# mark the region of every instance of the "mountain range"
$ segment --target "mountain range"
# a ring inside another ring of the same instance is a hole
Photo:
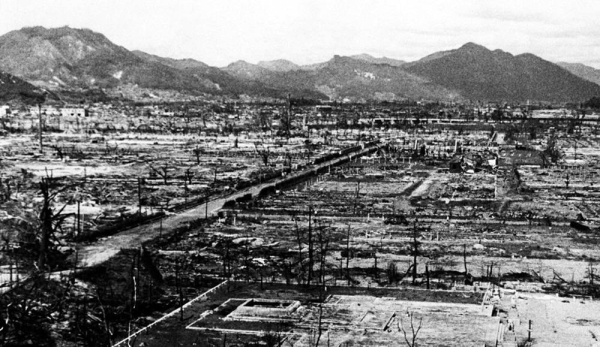
[[[428,80],[397,67],[385,64],[372,63],[359,59],[335,55],[330,61],[311,66],[304,66],[297,70],[283,71],[273,71],[260,66],[241,61],[230,64],[224,70],[241,79],[261,82],[281,90],[289,90],[294,86],[306,89],[314,89],[332,99],[348,98],[352,100],[366,99],[375,99],[386,100],[407,98],[416,99],[420,98],[447,100],[460,99],[460,95],[452,90],[432,83]]]
[[[30,27],[12,31],[0,37],[0,83],[0,97],[18,96],[6,86],[13,86],[15,90],[38,87],[48,90],[104,90],[130,84],[152,89],[173,90],[194,95],[242,95],[282,98],[289,94],[298,98],[368,100],[422,99],[448,101],[474,100],[489,101],[581,101],[600,95],[600,71],[580,64],[553,63],[531,54],[514,55],[500,50],[493,51],[471,42],[457,49],[435,53],[412,63],[390,58],[376,58],[367,54],[348,56],[335,56],[327,62],[302,66],[283,59],[252,64],[241,60],[219,69],[193,59],[173,59],[130,50],[113,43],[102,34],[87,29]]]

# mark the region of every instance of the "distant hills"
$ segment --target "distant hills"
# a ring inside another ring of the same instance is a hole
[[[355,59],[375,64],[385,64],[398,67],[404,65],[406,62],[402,60],[399,60],[385,57],[379,58],[374,57],[368,54],[361,54],[357,55],[353,55],[349,57]]]
[[[51,29],[40,27],[33,27],[10,32],[0,37],[0,70],[16,75],[36,85],[49,88],[88,87],[112,88],[125,83],[131,83],[150,88],[174,89],[186,91],[191,93],[214,92],[220,89],[209,80],[185,74],[178,69],[158,62],[141,58],[124,48],[114,44],[103,35],[86,29],[74,29],[66,27]]]
[[[240,60],[230,64],[222,69],[222,70],[239,77],[243,79],[249,79],[258,80],[265,76],[272,74],[274,72],[278,72],[281,70],[273,70],[254,64],[252,64],[242,60]]]
[[[600,70],[594,68],[580,63],[571,63],[559,62],[557,64],[573,74],[584,79],[589,81],[600,85]]]
[[[302,68],[300,66],[288,60],[282,59],[277,60],[269,61],[260,61],[257,65],[266,69],[273,71],[281,72],[285,72],[299,70]]]
[[[236,62],[223,69],[241,78],[258,81],[282,90],[288,90],[294,86],[306,89],[314,89],[332,99],[348,98],[352,100],[365,100],[372,99],[389,100],[410,98],[415,99],[423,98],[445,100],[460,99],[460,95],[450,89],[431,83],[426,79],[409,73],[400,68],[385,64],[376,64],[353,58],[336,55],[329,61],[296,70],[286,71],[274,71],[244,62]]]
[[[252,70],[251,72],[258,73],[260,68],[242,61],[230,64],[227,68],[220,69],[192,59],[177,60],[169,58],[165,58],[149,54],[139,51],[133,51],[137,56],[147,61],[165,65],[177,69],[182,74],[186,76],[191,76],[195,78],[199,81],[204,81],[208,86],[213,85],[216,89],[210,94],[221,94],[236,95],[247,94],[253,96],[260,96],[282,98],[286,97],[288,92],[293,93],[296,97],[317,98],[315,99],[325,98],[326,96],[313,90],[304,90],[295,86],[288,90],[281,90],[249,78],[244,78],[245,73],[244,68]]]
[[[0,71],[4,71],[20,77],[35,85],[50,89],[73,88],[113,88],[123,84],[134,84],[147,88],[176,90],[196,95],[204,93],[211,94],[240,94],[244,93],[274,97],[283,97],[286,93],[255,83],[249,83],[236,78],[218,69],[191,59],[178,60],[156,56],[137,51],[133,52],[114,44],[103,35],[86,29],[74,29],[67,27],[48,29],[41,27],[32,27],[10,32],[0,37]],[[312,96],[324,96],[314,92]]]
[[[2,72],[0,72],[0,100],[6,100],[4,101],[15,100],[21,100],[28,99],[31,95],[31,97],[35,97],[35,95],[39,94],[36,87],[25,81],[13,75]]]
[[[600,95],[600,72],[584,65],[562,63],[558,65],[531,54],[514,55],[500,50],[491,50],[471,42],[457,49],[435,53],[412,63],[386,57],[378,58],[365,54],[346,57],[336,55],[330,61],[304,66],[300,66],[288,60],[261,61],[257,65],[240,60],[222,68],[213,67],[193,59],[175,59],[158,56],[139,51],[130,51],[113,43],[103,35],[86,29],[30,27],[10,32],[0,37],[0,70],[28,84],[10,84],[14,90],[36,86],[52,90],[105,90],[129,84],[151,89],[173,90],[194,95],[245,95],[282,98],[289,93],[296,97],[324,99],[378,100],[421,99],[448,101],[472,100],[491,101],[581,101]],[[5,85],[0,85],[6,96],[11,93]]]
[[[403,65],[408,72],[424,77],[437,84],[457,90],[461,95],[473,100],[512,100],[519,101],[532,100],[555,101],[578,101],[588,99],[595,95],[600,95],[600,85],[595,84],[576,76],[557,65],[531,54],[514,55],[500,50],[492,51],[482,46],[473,43],[469,43],[457,49],[428,56],[416,62]]]
[[[132,53],[148,62],[158,63],[178,69],[208,68],[210,67],[202,62],[192,59],[179,59],[165,58],[143,52],[138,50],[135,50],[130,52]]]

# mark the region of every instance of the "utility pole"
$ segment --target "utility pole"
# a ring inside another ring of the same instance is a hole
[[[413,253],[413,264],[412,279],[412,283],[415,284],[417,275],[417,261],[418,251],[417,230],[417,221],[416,219],[414,223],[413,236],[413,248],[414,246]]]
[[[464,263],[465,275],[468,274],[467,264],[466,253],[466,244],[463,244],[463,257]]]
[[[288,142],[291,135],[291,114],[292,110],[291,101],[291,95],[292,94],[288,93],[287,102],[287,116],[286,129],[286,133]]]
[[[78,238],[81,233],[81,222],[80,205],[80,201],[78,198],[77,205],[77,236]]]
[[[360,189],[360,181],[357,182],[356,194],[354,203],[353,214],[356,215],[356,209],[358,201]]]
[[[349,266],[350,252],[350,247],[349,249],[350,241],[350,224],[348,224],[347,238],[346,253],[346,273],[348,284],[349,286],[350,284]]]
[[[43,154],[43,147],[42,130],[43,122],[41,108],[41,102],[38,102],[38,114],[39,124],[38,128],[39,144],[39,148],[40,154]]]
[[[161,215],[160,218],[159,235],[159,241],[163,240],[162,239],[163,220],[164,215]]]
[[[307,283],[309,287],[310,285],[311,279],[312,277],[313,265],[313,252],[312,231],[312,227],[311,214],[312,206],[308,206],[308,218],[309,224],[308,235],[309,251],[308,249],[309,255],[309,260],[308,279]]]
[[[138,182],[138,213],[141,217],[141,208],[142,210],[141,201],[141,178],[139,177],[137,178]]]
[[[374,273],[376,278],[380,277],[378,275],[378,273],[377,252],[377,248],[375,248],[374,257]]]

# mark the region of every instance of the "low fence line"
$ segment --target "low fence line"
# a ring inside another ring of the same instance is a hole
[[[490,282],[476,282],[472,285],[468,286],[462,285],[456,285],[449,289],[441,289],[437,288],[433,289],[429,289],[417,287],[412,287],[408,285],[403,286],[399,285],[388,287],[380,287],[375,283],[371,283],[366,285],[354,284],[348,284],[346,279],[338,279],[337,281],[333,281],[333,279],[327,279],[325,286],[328,287],[344,287],[356,289],[378,289],[394,291],[393,290],[405,289],[417,291],[457,293],[484,293],[489,290]],[[278,284],[296,286],[301,286],[304,284],[298,284],[297,281],[290,280],[288,284],[286,280],[274,279],[262,282],[266,285],[271,284]],[[241,280],[229,280],[233,284],[238,284],[242,285],[250,283],[255,284],[261,283],[256,279],[249,281]],[[322,285],[322,283],[311,286],[315,288]],[[450,283],[453,281],[445,281],[441,283]]]
[[[239,330],[233,329],[215,328],[211,328],[197,327],[189,326],[185,329],[200,331],[218,331],[222,333],[237,334],[245,335],[264,336],[271,332],[268,331],[260,330]],[[289,332],[279,331],[276,334],[290,336],[296,335],[299,333],[293,331]]]
[[[128,346],[129,342],[137,336],[147,331],[151,328],[165,320],[183,311],[191,306],[191,305],[200,300],[208,297],[208,296],[229,283],[229,280],[226,280],[196,297],[180,307],[168,313],[150,324],[149,325],[138,330],[124,339],[112,345],[112,347],[124,346]]]

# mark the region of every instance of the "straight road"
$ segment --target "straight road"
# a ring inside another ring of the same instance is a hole
[[[201,218],[205,218],[207,210],[209,216],[221,209],[226,201],[235,199],[251,193],[253,197],[258,195],[262,189],[278,184],[310,172],[315,172],[320,169],[337,165],[346,159],[359,157],[376,149],[379,145],[372,145],[348,155],[344,155],[295,173],[282,178],[253,186],[216,199],[208,202],[208,207],[204,204],[178,212],[163,218],[162,223],[162,234],[167,235],[173,232],[177,227]],[[152,240],[161,234],[160,220],[129,229],[112,236],[98,240],[88,245],[83,245],[77,248],[79,255],[78,267],[90,267],[105,262],[124,248],[136,248],[141,246],[144,242]]]

